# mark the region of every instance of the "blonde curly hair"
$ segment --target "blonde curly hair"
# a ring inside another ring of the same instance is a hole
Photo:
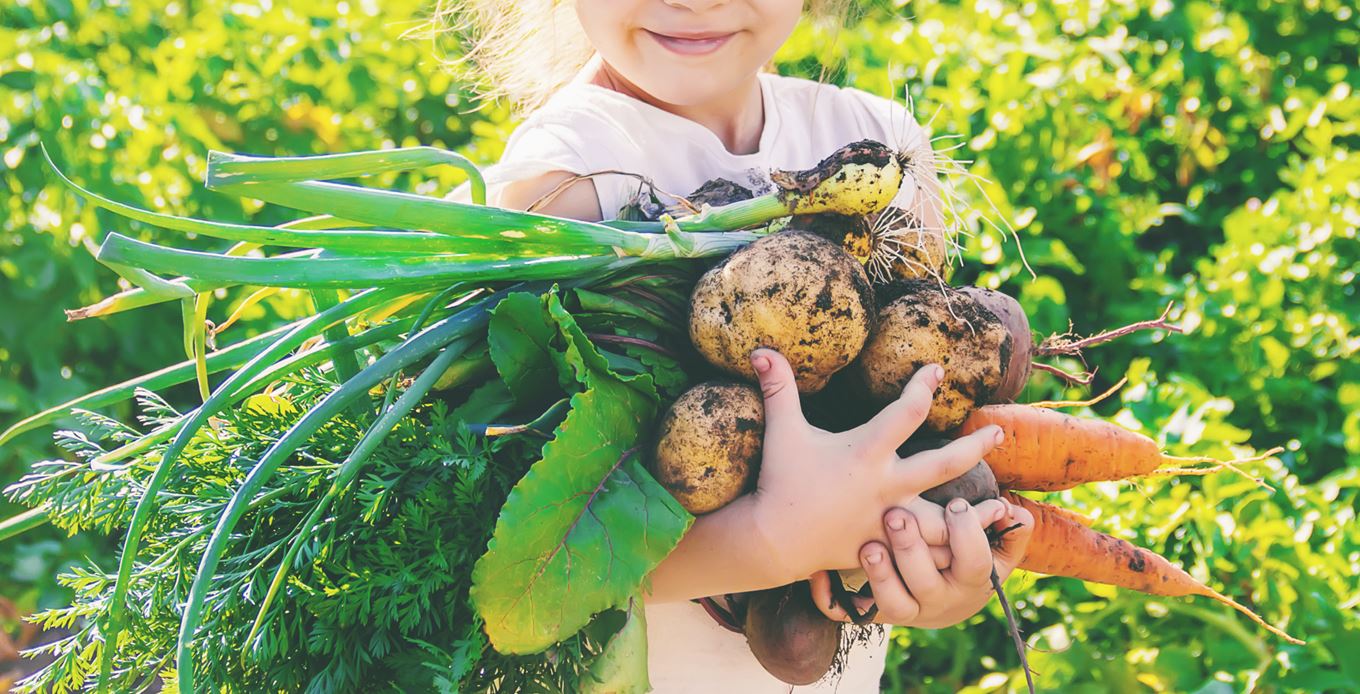
[[[415,36],[434,40],[443,64],[477,86],[484,99],[505,99],[519,114],[533,110],[574,78],[593,55],[593,51],[577,18],[572,3],[562,0],[437,0],[430,18],[414,32]],[[837,26],[845,25],[854,3],[849,0],[807,0],[805,11],[812,20]],[[452,47],[443,42],[452,38]]]

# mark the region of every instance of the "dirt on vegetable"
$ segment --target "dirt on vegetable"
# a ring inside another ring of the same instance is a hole
[[[749,354],[762,346],[778,350],[791,364],[800,392],[813,393],[823,388],[832,374],[849,364],[858,355],[869,335],[873,318],[873,291],[861,265],[834,244],[809,232],[790,230],[766,236],[737,251],[702,276],[691,293],[689,331],[694,346],[712,364],[732,374],[756,381]]]
[[[764,431],[764,407],[760,393],[750,385],[732,382],[706,382],[693,387],[676,400],[662,419],[653,459],[653,472],[657,479],[690,513],[701,514],[717,510],[753,487],[758,471]]]
[[[888,299],[878,313],[875,332],[858,357],[855,367],[867,392],[877,401],[885,403],[898,398],[905,386],[920,368],[935,362],[944,368],[945,376],[936,393],[925,425],[933,432],[946,432],[960,425],[971,412],[990,401],[1003,381],[1013,347],[1013,339],[1000,319],[962,292],[927,280],[899,281],[879,290],[879,297]]]

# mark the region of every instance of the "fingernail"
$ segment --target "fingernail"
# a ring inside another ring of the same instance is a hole
[[[937,386],[942,382],[944,375],[944,370],[939,364],[933,364],[929,367],[929,377],[934,385]]]
[[[899,531],[905,529],[905,519],[899,515],[895,515],[890,517],[887,523],[890,529]]]
[[[757,355],[752,358],[752,362],[753,366],[758,373],[763,374],[767,372],[771,366],[770,361],[766,356]]]
[[[963,513],[967,511],[968,507],[968,503],[962,498],[958,498],[951,501],[948,506],[949,511],[953,513]]]
[[[1001,427],[997,426],[995,429],[993,436],[995,442],[999,444],[1003,442],[1005,437],[1004,431]]]
[[[872,565],[876,565],[881,562],[883,557],[880,552],[872,552],[867,555],[866,559],[868,563]]]

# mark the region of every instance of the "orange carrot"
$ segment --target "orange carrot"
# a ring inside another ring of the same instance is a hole
[[[1151,474],[1201,475],[1228,468],[1266,486],[1236,467],[1236,463],[1260,459],[1283,450],[1277,448],[1258,457],[1228,461],[1199,457],[1180,457],[1165,455],[1151,438],[1103,420],[1077,417],[1053,410],[1020,404],[1000,404],[980,407],[961,425],[960,434],[967,434],[991,424],[999,425],[1006,433],[1005,441],[986,457],[1002,489],[1034,491],[1066,490],[1088,482],[1116,480]],[[1211,463],[1206,467],[1158,468],[1169,463]]]
[[[1072,577],[1163,596],[1205,596],[1234,608],[1267,630],[1295,644],[1304,643],[1269,624],[1248,608],[1200,582],[1159,554],[1084,526],[1065,509],[1007,492],[1002,493],[1009,502],[1024,507],[1034,516],[1035,524],[1026,553],[1018,568],[1050,575]]]

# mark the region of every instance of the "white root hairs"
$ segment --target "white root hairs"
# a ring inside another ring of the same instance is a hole
[[[952,139],[962,140],[962,136],[949,134],[927,139],[916,136],[907,142],[904,135],[894,132],[897,142],[893,143],[904,169],[904,185],[910,182],[916,193],[925,193],[925,201],[913,198],[913,208],[918,209],[926,200],[940,210],[946,244],[946,259],[949,264],[962,264],[962,239],[973,236],[971,229],[973,217],[977,217],[1003,237],[1009,236],[1015,241],[1023,267],[1034,277],[1038,276],[1029,264],[1017,231],[997,207],[984,186],[993,182],[965,168],[975,162],[970,159],[955,159],[950,153],[966,146],[962,141],[947,147],[935,148],[935,143]],[[956,178],[973,184],[992,214],[980,213],[969,207],[955,185]],[[888,259],[876,264],[875,273],[891,268],[895,255],[901,257],[903,247],[899,240],[880,244]],[[908,92],[904,102],[906,118],[914,118],[915,108],[914,100]],[[922,132],[929,133],[931,126],[942,111],[940,106],[921,127]],[[893,236],[891,224],[875,224],[875,240],[879,239],[877,232],[886,227],[885,238]],[[895,236],[902,236],[919,229],[920,215],[909,221],[917,225],[901,231]],[[884,214],[879,217],[880,222],[891,215]],[[992,220],[999,219],[1004,228]],[[880,274],[880,281],[889,275]],[[897,219],[888,221],[901,221],[900,214]]]

